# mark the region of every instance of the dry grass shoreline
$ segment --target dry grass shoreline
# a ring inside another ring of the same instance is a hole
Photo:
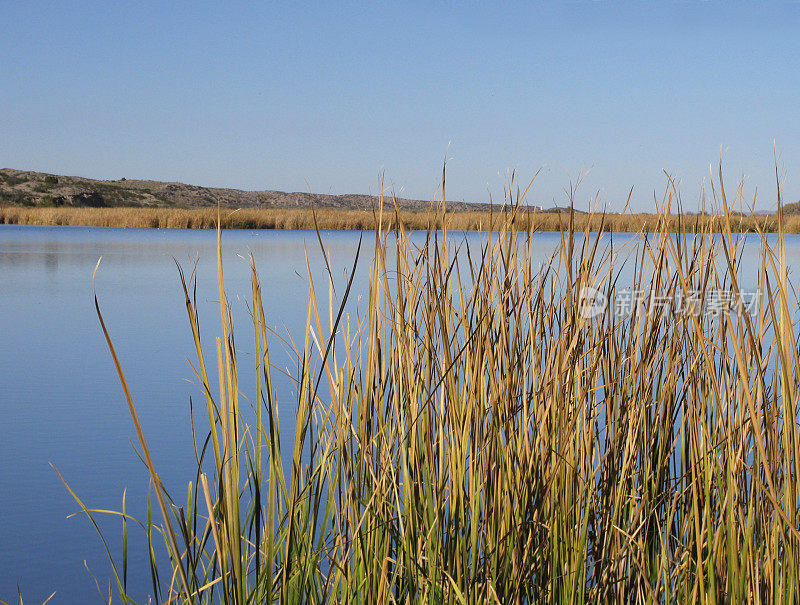
[[[191,209],[123,207],[103,208],[36,208],[12,206],[0,206],[0,224],[33,225],[55,225],[148,228],[210,229],[216,227],[217,212],[214,208]],[[309,209],[222,209],[222,229],[304,229],[341,230],[375,230],[378,217],[372,211],[358,210],[320,209],[315,213]],[[577,230],[632,232],[657,230],[660,219],[658,214],[624,214],[592,215],[575,213],[573,228]],[[561,231],[569,228],[569,213],[545,213],[519,209],[512,227],[517,230]],[[484,230],[501,227],[503,210],[494,213],[482,212],[451,212],[446,215],[447,228],[455,230]],[[442,227],[442,215],[425,212],[402,211],[383,215],[384,228],[395,228],[399,219],[407,230],[420,230]],[[722,217],[715,215],[675,215],[666,218],[669,231],[722,230]],[[776,215],[742,216],[731,218],[731,227],[737,231],[756,231],[757,227],[768,233],[777,232],[778,220]],[[785,216],[785,233],[800,234],[800,216]]]

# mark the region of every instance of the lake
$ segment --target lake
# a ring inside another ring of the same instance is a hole
[[[65,518],[78,508],[50,465],[54,465],[89,507],[120,510],[123,490],[127,488],[130,510],[142,510],[149,479],[129,440],[136,437],[93,306],[92,273],[101,256],[95,284],[104,316],[123,364],[160,473],[182,498],[192,465],[191,435],[188,430],[190,395],[204,405],[187,358],[195,358],[175,258],[190,271],[197,258],[197,294],[201,328],[212,346],[219,329],[214,231],[133,230],[69,227],[0,227],[0,233],[0,456],[3,462],[0,472],[0,599],[14,599],[18,583],[27,602],[41,602],[54,590],[58,591],[57,603],[97,597],[97,589],[83,561],[104,587],[111,572],[100,541],[86,518]],[[238,339],[245,351],[252,349],[246,305],[250,290],[248,263],[240,257],[253,253],[260,269],[267,321],[281,334],[303,334],[308,289],[306,248],[325,297],[328,291],[315,232],[239,231],[224,234],[227,284],[232,307],[242,325]],[[354,259],[359,234],[333,232],[324,236],[334,267],[343,268]],[[143,598],[149,585],[144,559],[131,562],[131,584],[141,581]],[[120,522],[105,517],[103,526],[119,554]],[[276,362],[290,364],[292,359],[275,343]],[[276,386],[291,402],[291,385],[285,380]],[[366,267],[357,281],[356,288],[366,287]]]
[[[149,475],[133,450],[134,429],[94,310],[92,274],[101,255],[95,286],[104,316],[128,379],[159,473],[177,501],[182,501],[194,467],[192,439],[189,429],[190,396],[204,413],[202,395],[188,361],[195,356],[175,259],[190,272],[196,259],[198,312],[207,348],[218,333],[215,232],[202,230],[146,230],[67,227],[19,227],[2,225],[0,231],[0,479],[0,599],[15,599],[18,584],[27,603],[40,603],[55,590],[54,604],[100,599],[92,573],[106,592],[111,571],[100,540],[86,517],[66,518],[79,508],[50,465],[54,465],[89,508],[119,510],[126,488],[129,513],[141,516],[147,493]],[[308,300],[308,261],[320,298],[327,300],[327,279],[316,233],[304,231],[225,231],[223,238],[227,290],[238,327],[237,347],[251,352],[252,329],[246,304],[250,296],[248,255],[253,253],[260,273],[267,321],[279,335],[293,334],[302,341]],[[359,243],[359,232],[327,232],[322,236],[330,256],[337,296],[341,295]],[[142,534],[131,528],[129,583],[137,600],[148,594],[149,578]],[[366,312],[358,298],[366,294],[374,234],[366,233],[351,297],[351,312]],[[276,381],[284,431],[291,431],[292,385],[286,378]],[[536,234],[534,256],[544,262],[561,241],[557,233]],[[120,558],[121,528],[117,518],[100,517],[114,556]],[[272,338],[274,363],[292,370],[292,356]],[[786,236],[790,263],[800,263],[800,236]],[[243,383],[252,378],[243,367]]]

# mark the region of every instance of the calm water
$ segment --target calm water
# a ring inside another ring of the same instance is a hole
[[[110,573],[99,539],[85,517],[67,518],[77,507],[49,463],[56,467],[89,507],[120,510],[123,490],[128,489],[130,511],[142,511],[149,477],[129,442],[136,438],[93,307],[92,273],[99,256],[103,259],[95,283],[103,312],[124,367],[160,472],[179,500],[185,500],[185,482],[190,477],[192,453],[188,424],[190,395],[202,405],[202,397],[186,358],[195,357],[174,257],[189,269],[198,257],[198,309],[207,344],[219,331],[216,284],[215,233],[206,231],[143,230],[19,227],[1,226],[0,237],[0,519],[0,599],[11,600],[19,583],[27,602],[41,602],[55,589],[59,594],[53,602],[71,603],[98,596],[84,561],[105,587]],[[313,232],[225,232],[226,277],[232,306],[242,324],[237,343],[247,351],[251,339],[245,302],[250,296],[248,263],[237,255],[255,254],[261,275],[267,321],[279,332],[302,335],[307,301],[306,252],[327,297],[318,243]],[[358,234],[333,232],[325,237],[334,269],[342,276],[358,245]],[[149,583],[143,559],[131,561],[129,583],[143,586],[134,596],[145,597]],[[103,525],[119,553],[120,523],[106,516]],[[289,383],[279,381],[277,387],[288,407],[293,400]],[[274,344],[278,362],[290,365],[291,359]],[[363,270],[355,288],[364,288],[367,270]],[[290,408],[283,416],[290,422]]]
[[[98,537],[85,517],[66,518],[78,508],[49,464],[53,464],[90,508],[120,510],[123,491],[127,488],[129,513],[142,514],[149,476],[130,445],[135,436],[122,393],[94,311],[91,276],[100,255],[103,259],[95,281],[101,307],[123,364],[159,471],[177,501],[185,501],[185,486],[194,465],[188,425],[190,395],[201,406],[202,396],[187,362],[195,357],[174,257],[189,269],[198,258],[198,309],[206,345],[217,333],[215,233],[196,230],[130,230],[97,228],[0,226],[0,517],[0,599],[15,599],[17,583],[28,603],[42,602],[53,590],[59,591],[52,603],[79,603],[99,598],[90,570],[105,588],[111,572]],[[246,353],[251,334],[245,302],[250,297],[249,268],[244,258],[253,252],[261,275],[267,321],[280,333],[290,332],[302,339],[308,288],[306,253],[322,299],[328,295],[316,233],[297,231],[234,231],[224,233],[226,282],[237,320],[241,322],[237,342]],[[331,232],[324,236],[341,293],[358,244],[358,232]],[[142,587],[131,596],[144,599],[150,586],[142,534],[130,528],[129,585]],[[372,255],[372,234],[366,234],[353,295],[353,309],[365,310],[357,297],[366,293],[368,265]],[[291,385],[284,379],[277,384],[284,428],[293,414]],[[115,557],[120,551],[120,523],[111,517],[100,517]],[[556,234],[539,234],[535,254],[544,261],[559,243]],[[273,341],[274,361],[292,369],[291,356]],[[790,259],[800,264],[800,237],[787,239]]]

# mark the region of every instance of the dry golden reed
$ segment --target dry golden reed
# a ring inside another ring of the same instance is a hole
[[[242,356],[234,345],[234,328],[218,243],[220,335],[202,341],[191,285],[183,278],[187,314],[196,349],[193,363],[206,405],[207,433],[197,426],[198,451],[205,451],[183,505],[169,499],[150,457],[121,365],[105,329],[163,518],[144,529],[169,556],[166,570],[151,550],[156,602],[218,603],[795,603],[800,600],[800,427],[797,420],[800,385],[800,346],[780,213],[777,239],[755,234],[750,254],[759,274],[744,277],[739,267],[744,248],[720,177],[714,193],[724,213],[692,234],[676,235],[670,209],[676,193],[668,189],[650,235],[637,236],[629,258],[633,277],[625,283],[607,237],[588,232],[595,219],[570,218],[549,264],[533,263],[534,227],[520,231],[512,210],[470,247],[450,231],[428,231],[425,244],[412,243],[405,229],[384,229],[391,216],[379,216],[373,257],[356,259],[352,270],[369,272],[369,290],[358,318],[344,312],[352,281],[338,289],[340,300],[321,302],[310,280],[305,334],[296,336],[296,433],[289,439],[278,430],[278,394],[273,387],[269,332],[256,267],[252,262],[252,325],[256,359]],[[587,287],[613,301],[626,286],[644,292],[646,301],[688,299],[709,304],[714,292],[739,293],[742,277],[753,278],[760,294],[753,314],[733,304],[711,319],[675,306],[645,305],[622,317],[610,304],[595,314],[585,312]],[[256,415],[248,416],[240,385],[253,379]],[[112,558],[117,594],[130,603],[119,559]]]
[[[113,207],[109,208],[71,208],[0,206],[0,224],[96,226],[100,227],[210,229],[217,227],[217,210],[208,208],[189,209]],[[377,226],[377,213],[370,210],[312,209],[241,209],[222,211],[221,220],[222,229],[376,230]],[[657,213],[611,213],[606,215],[583,213],[575,213],[572,227],[577,230],[629,232],[654,231],[662,219]],[[559,231],[569,229],[570,211],[554,212],[533,211],[523,207],[518,210],[511,228],[517,230]],[[486,230],[508,223],[501,218],[508,208],[498,207],[497,213],[481,212],[447,212],[447,227],[452,230]],[[437,212],[392,211],[383,213],[383,229],[395,229],[400,222],[406,230],[423,230],[442,227],[442,216]],[[696,215],[676,214],[666,218],[670,231],[701,231],[709,226],[717,231],[722,229],[721,214]],[[731,226],[734,231],[763,232],[771,233],[777,231],[777,217],[773,215],[750,215],[732,214]],[[800,216],[786,216],[784,228],[786,233],[800,233]]]

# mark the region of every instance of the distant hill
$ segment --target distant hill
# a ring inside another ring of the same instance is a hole
[[[569,213],[571,208],[567,207],[559,206],[555,206],[547,209],[541,209],[542,212],[549,213]],[[573,208],[574,214],[587,214],[587,211],[580,210]]]
[[[332,195],[296,192],[264,191],[247,191],[235,189],[201,187],[181,183],[126,179],[107,181],[4,168],[0,170],[0,205],[40,206],[107,207],[131,206],[138,207],[180,207],[187,208],[214,207],[219,202],[223,207],[280,209],[295,208],[370,209],[377,206],[378,197],[358,194]],[[489,211],[490,204],[447,201],[447,208],[452,211]],[[401,210],[422,211],[430,208],[431,201],[397,199]],[[393,208],[393,201],[387,197],[384,201],[385,207]]]

